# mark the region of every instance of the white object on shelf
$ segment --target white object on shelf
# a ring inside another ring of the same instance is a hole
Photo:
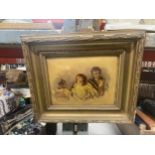
[[[1,71],[5,71],[6,69],[6,65],[3,65],[2,63],[1,67]]]
[[[24,66],[20,67],[18,67],[17,70],[26,71],[26,67]]]
[[[16,93],[20,93],[24,95],[22,96],[25,98],[30,98],[31,97],[30,93],[30,89],[28,88],[14,88],[10,89],[16,94]]]
[[[106,30],[114,30],[129,29],[136,29],[150,31],[155,31],[155,25],[150,25],[138,24],[124,23],[116,23],[114,24],[106,24],[105,29]]]

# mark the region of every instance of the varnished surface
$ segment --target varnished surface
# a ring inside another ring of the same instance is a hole
[[[25,36],[21,37],[22,39],[22,46],[24,55],[26,62],[28,72],[29,84],[32,96],[32,100],[34,108],[36,118],[41,121],[50,122],[108,122],[131,123],[134,118],[138,87],[140,74],[141,64],[143,53],[145,35],[145,31],[114,31],[116,32],[94,33],[89,33],[54,35],[45,35]],[[58,109],[50,106],[51,102],[51,98],[49,84],[49,78],[47,74],[47,70],[46,59],[49,57],[58,57],[91,56],[110,55],[118,55],[120,61],[119,64],[119,73],[117,79],[118,85],[116,91],[119,92],[116,97],[117,99],[114,105],[119,108],[117,109],[114,107],[110,108],[106,107],[101,108],[103,109],[95,108],[93,109],[88,106],[85,108],[76,109],[72,106],[64,108],[59,107]]]

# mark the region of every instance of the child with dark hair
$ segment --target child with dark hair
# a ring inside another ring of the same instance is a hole
[[[91,86],[92,85],[88,83],[87,78],[84,74],[77,74],[75,78],[75,83],[73,84],[73,88],[71,89],[72,95],[73,97],[81,100],[85,100],[88,99],[93,98],[97,95],[97,91]]]
[[[105,87],[105,80],[102,76],[102,71],[100,67],[96,66],[94,66],[91,70],[91,74],[92,78],[90,80],[89,78],[89,83],[95,88],[98,93],[99,96],[103,96],[104,95]]]
[[[65,99],[69,100],[69,99],[71,95],[70,91],[69,90],[67,87],[66,81],[63,79],[61,79],[58,83],[58,87],[56,91],[55,92],[55,97],[58,99]]]

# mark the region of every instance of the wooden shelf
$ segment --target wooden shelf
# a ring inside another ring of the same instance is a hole
[[[0,23],[0,29],[17,29],[15,30],[19,29],[28,30],[32,30],[36,29],[39,30],[37,29],[41,30],[39,29],[49,30],[53,30],[54,28],[52,23]]]

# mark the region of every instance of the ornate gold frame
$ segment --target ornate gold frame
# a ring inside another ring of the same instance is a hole
[[[135,109],[137,97],[142,57],[143,56],[143,52],[145,36],[145,32],[143,31],[131,30],[133,31],[115,31],[99,33],[87,33],[69,34],[37,36],[22,36],[22,47],[27,67],[27,71],[32,98],[34,112],[37,119],[41,121],[48,122],[118,122],[116,123],[122,122],[123,123],[132,122],[134,118]],[[71,57],[82,56],[80,57],[89,56],[103,56],[106,55],[118,56],[119,60],[119,66],[117,86],[117,92],[115,103],[114,105],[104,105],[103,107],[91,106],[84,107],[80,106],[51,106],[51,100],[49,82],[47,71],[47,66],[46,59],[50,57]]]

